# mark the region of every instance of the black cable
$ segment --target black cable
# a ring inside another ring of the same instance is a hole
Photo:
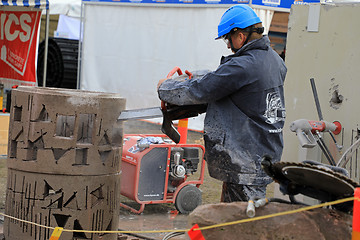
[[[317,135],[318,139],[317,142],[319,146],[323,152],[328,161],[329,161],[330,165],[334,166],[336,165],[335,161],[332,156],[329,150],[322,139],[322,138],[318,132]]]
[[[162,240],[167,240],[172,238],[178,236],[185,234],[184,232],[171,232],[167,234],[167,236],[166,234]]]
[[[151,238],[137,234],[133,233],[122,233],[122,234],[136,237],[141,239],[148,240],[155,240],[157,239]],[[118,228],[117,231],[127,231],[125,230]]]
[[[289,201],[284,199],[278,198],[269,198],[269,200],[268,198],[269,202],[274,202],[281,203],[289,204],[293,203]]]

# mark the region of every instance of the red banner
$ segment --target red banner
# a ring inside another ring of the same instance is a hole
[[[41,10],[33,8],[17,10],[18,7],[2,7],[0,10],[0,49],[1,53],[0,64],[0,82],[1,82],[7,85],[22,85],[35,86],[36,82],[36,61],[37,39],[38,31],[41,15]]]

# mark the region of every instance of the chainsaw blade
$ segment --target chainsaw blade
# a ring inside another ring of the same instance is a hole
[[[119,121],[122,121],[134,119],[147,119],[152,118],[163,117],[163,115],[162,111],[160,107],[154,107],[150,108],[146,108],[130,110],[123,110],[118,118]]]

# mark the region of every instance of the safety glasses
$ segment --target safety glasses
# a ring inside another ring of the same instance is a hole
[[[227,46],[229,43],[230,33],[228,33],[222,36],[221,37],[221,38],[225,43]]]

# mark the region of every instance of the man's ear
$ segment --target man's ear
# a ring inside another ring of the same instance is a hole
[[[239,37],[241,42],[241,46],[243,46],[244,42],[246,41],[246,37],[245,34],[239,31]]]

